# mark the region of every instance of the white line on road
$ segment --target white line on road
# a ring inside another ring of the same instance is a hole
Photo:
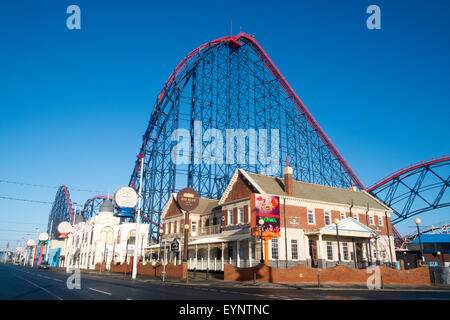
[[[52,279],[59,282],[63,282],[63,281],[59,279],[54,278]]]
[[[93,291],[96,291],[104,294],[111,295],[113,295],[111,293],[107,292],[92,288],[87,288]]]
[[[44,291],[60,300],[64,300],[63,299],[56,295],[44,288],[26,279],[19,276],[14,276],[21,279],[37,287],[38,288],[42,289]]]

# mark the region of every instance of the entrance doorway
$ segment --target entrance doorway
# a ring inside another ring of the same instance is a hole
[[[362,258],[363,260],[362,253],[362,243],[358,242],[355,243],[356,252],[356,256],[358,269],[362,269],[363,267]]]
[[[309,240],[309,252],[311,259],[311,267],[316,268],[318,267],[317,247],[316,241],[317,240]]]

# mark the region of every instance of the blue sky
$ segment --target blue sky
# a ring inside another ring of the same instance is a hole
[[[169,75],[184,56],[199,45],[230,33],[230,19],[235,33],[240,30],[254,35],[364,184],[369,185],[396,170],[414,162],[449,153],[450,49],[450,2],[446,1],[250,1],[81,1],[27,1],[17,0],[0,3],[0,151],[0,180],[54,186],[65,184],[73,188],[111,192],[128,182],[155,99]],[[0,249],[8,239],[19,240],[38,228],[45,230],[51,205],[0,199]],[[48,201],[54,201],[56,188],[33,187],[0,182],[0,196]],[[81,7],[81,30],[68,30],[66,9],[71,3]],[[368,30],[366,9],[371,3],[381,7],[381,30]],[[450,219],[449,209],[425,216],[424,223],[434,223]],[[72,200],[82,204],[96,192],[71,191]],[[399,231],[411,232],[409,221]]]

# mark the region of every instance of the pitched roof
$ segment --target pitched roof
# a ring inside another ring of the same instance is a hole
[[[208,214],[212,212],[218,205],[219,200],[213,199],[203,198],[199,198],[199,203],[196,209],[190,211],[189,213],[192,214]],[[167,210],[169,209],[171,202],[175,202],[181,214],[184,212],[178,205],[176,201],[176,195],[177,194],[173,193],[166,204],[166,205],[161,216],[163,220],[166,216]]]
[[[293,180],[293,197],[304,199],[342,204],[351,205],[353,199],[353,206],[366,207],[368,206],[373,209],[390,210],[387,206],[385,206],[369,194],[363,191],[354,191],[350,189],[344,189],[299,181]],[[283,196],[287,195],[284,190],[284,180],[280,178],[251,173],[247,172],[247,173],[266,193]]]

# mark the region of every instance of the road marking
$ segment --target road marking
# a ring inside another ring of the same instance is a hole
[[[92,288],[87,288],[93,291],[96,291],[104,294],[111,295],[113,295],[111,293],[107,292]]]
[[[44,291],[60,300],[64,300],[63,299],[56,295],[44,288],[26,279],[19,276],[14,276],[21,279],[33,285],[38,288],[42,289]]]
[[[59,282],[63,282],[63,281],[59,279],[54,278],[52,279]]]
[[[134,299],[128,298],[125,299],[128,300],[132,300]]]

